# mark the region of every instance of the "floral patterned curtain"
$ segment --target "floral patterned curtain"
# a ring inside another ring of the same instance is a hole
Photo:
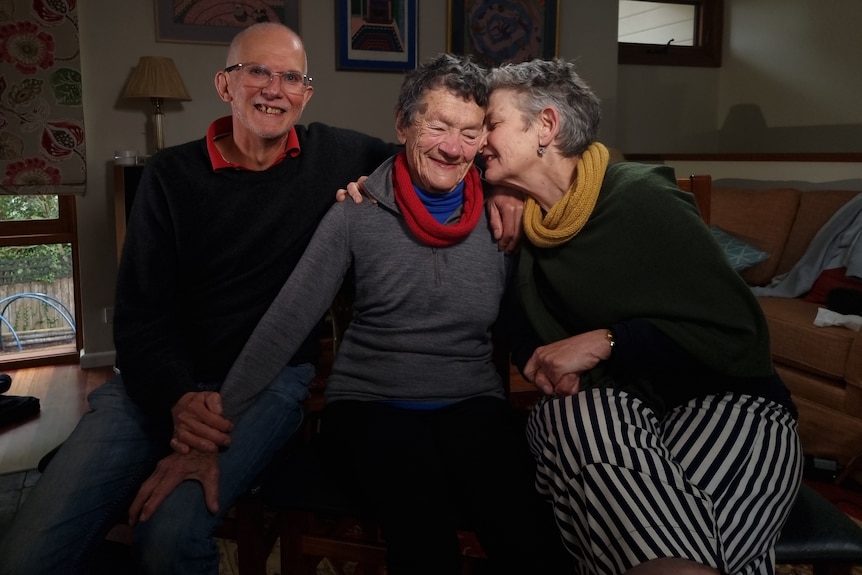
[[[81,84],[78,26],[75,0],[0,0],[0,194],[45,194],[84,193],[86,178],[86,162]]]

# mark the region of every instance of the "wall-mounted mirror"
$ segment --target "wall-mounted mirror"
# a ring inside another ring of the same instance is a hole
[[[696,66],[717,67],[721,65],[721,56],[723,11],[722,0],[665,0],[661,1],[619,0],[618,45],[618,64]]]

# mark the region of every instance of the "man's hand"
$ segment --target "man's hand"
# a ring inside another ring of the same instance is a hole
[[[362,203],[363,199],[365,196],[365,190],[362,184],[367,178],[367,176],[362,176],[355,182],[351,182],[344,188],[337,190],[336,199],[339,202],[343,201],[349,196],[356,203]],[[373,203],[374,198],[371,198]]]
[[[494,238],[498,240],[498,246],[500,250],[504,250],[508,253],[513,253],[519,246],[523,230],[523,212],[524,208],[523,195],[519,192],[502,187],[496,186],[490,188],[487,205],[488,215]]]
[[[217,454],[193,451],[187,454],[172,453],[160,461],[152,475],[143,483],[129,510],[129,524],[133,526],[139,521],[143,522],[149,519],[160,505],[180,483],[186,480],[196,480],[202,485],[207,509],[213,514],[218,511],[219,473]]]
[[[233,429],[233,424],[227,419],[223,417],[223,408],[220,393],[208,391],[206,392],[189,392],[183,395],[171,409],[174,428],[174,434],[171,440],[171,447],[180,454],[187,454],[192,449],[207,453],[217,453],[219,448],[229,446],[231,437],[227,434]]]

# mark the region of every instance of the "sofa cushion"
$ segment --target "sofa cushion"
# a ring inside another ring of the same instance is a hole
[[[837,210],[861,192],[852,190],[813,190],[800,193],[798,211],[788,236],[786,244],[775,271],[775,275],[787,273],[804,254],[815,235]]]
[[[749,189],[714,187],[712,191],[711,212],[711,223],[719,227],[735,237],[770,255],[767,259],[740,273],[744,280],[751,285],[766,285],[775,274],[796,215],[800,192],[789,188],[759,190]]]
[[[838,380],[844,379],[851,348],[858,333],[843,327],[818,327],[813,324],[820,305],[805,301],[801,298],[757,297],[769,325],[771,348],[774,361],[795,367],[828,378]]]
[[[714,238],[722,249],[733,269],[739,272],[748,268],[768,258],[769,254],[763,252],[726,232],[717,226],[711,226],[710,230]]]

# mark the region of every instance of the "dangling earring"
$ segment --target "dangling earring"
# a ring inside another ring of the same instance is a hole
[[[539,146],[537,150],[539,156],[543,156],[546,150],[546,147],[544,146]]]

